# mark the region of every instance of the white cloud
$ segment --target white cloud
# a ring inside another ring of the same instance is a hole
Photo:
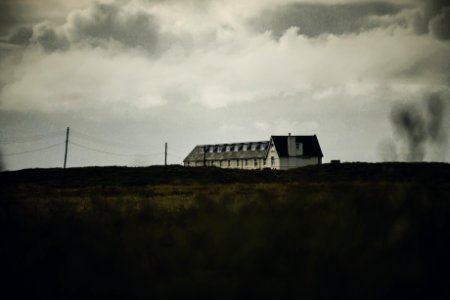
[[[166,103],[165,95],[176,91],[191,103],[199,103],[210,108],[219,108],[249,102],[256,103],[264,99],[275,99],[281,95],[310,94],[312,99],[339,96],[364,96],[376,92],[377,86],[401,84],[405,85],[426,82],[435,86],[445,86],[446,71],[441,65],[448,59],[450,46],[426,36],[416,36],[401,28],[394,31],[378,29],[358,34],[339,36],[328,35],[316,39],[308,38],[300,34],[297,28],[291,28],[277,41],[268,32],[261,34],[252,34],[248,32],[218,29],[215,39],[194,45],[189,50],[175,41],[169,50],[157,56],[150,56],[138,49],[127,48],[111,41],[100,48],[77,48],[48,53],[32,48],[25,51],[24,58],[16,68],[17,80],[5,86],[1,95],[3,107],[7,109],[63,110],[74,109],[87,105],[92,106],[110,104],[146,109]],[[410,70],[413,65],[426,66],[416,70]]]
[[[127,54],[123,55],[106,51],[101,49],[91,50],[76,50],[68,52],[57,52],[50,54],[34,49],[26,53],[21,65],[17,68],[18,79],[4,87],[2,93],[2,105],[4,109],[11,110],[62,111],[98,110],[106,110],[102,113],[114,112],[128,107],[133,108],[146,108],[163,105],[165,101],[159,95],[160,90],[149,75],[153,75],[151,62],[144,58]]]

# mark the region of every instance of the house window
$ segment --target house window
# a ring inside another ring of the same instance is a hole
[[[261,144],[260,149],[260,150],[264,150],[265,148],[265,144]]]
[[[258,164],[257,159],[254,159],[254,165],[256,168]]]
[[[248,164],[248,159],[245,159],[245,166],[249,165]]]
[[[218,154],[219,153],[222,152],[222,146],[219,146],[217,149]]]
[[[301,151],[302,149],[302,143],[296,143],[296,150],[297,150]]]
[[[275,162],[275,159],[272,155],[271,160],[271,166],[274,166]]]
[[[226,148],[226,152],[229,152],[230,150],[230,145],[227,145]]]
[[[258,146],[256,144],[252,144],[251,150],[254,151],[256,150],[256,146]]]
[[[244,144],[243,147],[243,151],[246,151],[247,149],[247,144]]]
[[[231,165],[231,160],[228,160],[228,167],[232,166]]]
[[[239,147],[240,146],[236,145],[234,147],[234,151],[238,151]]]
[[[210,153],[212,153],[214,149],[214,147],[210,147],[209,150]]]

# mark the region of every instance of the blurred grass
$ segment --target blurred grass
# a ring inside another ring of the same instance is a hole
[[[295,298],[318,299],[341,298],[357,299],[418,298],[448,299],[450,295],[449,259],[450,241],[450,195],[449,164],[344,164],[339,166],[326,165],[283,172],[247,172],[209,168],[154,167],[150,168],[95,168],[60,170],[30,170],[0,173],[0,225],[3,293],[16,298],[37,297],[74,299],[83,298],[118,298],[139,299],[180,297],[212,298]]]

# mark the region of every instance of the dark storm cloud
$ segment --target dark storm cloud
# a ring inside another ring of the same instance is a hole
[[[18,27],[30,27],[34,24],[45,21],[55,22],[59,24],[63,23],[70,11],[87,5],[90,0],[66,0],[62,1],[58,0],[0,0],[0,36],[7,36]]]
[[[427,148],[440,147],[444,147],[446,140],[446,135],[444,125],[445,117],[446,103],[439,95],[433,94],[420,104],[408,104],[398,105],[391,111],[391,121],[396,135],[406,151],[402,156],[406,161],[424,161]]]
[[[348,33],[361,32],[376,25],[367,21],[370,16],[379,16],[394,15],[401,11],[402,6],[383,2],[369,2],[367,3],[349,3],[332,5],[328,4],[300,3],[296,3],[279,6],[270,10],[266,10],[259,16],[250,22],[261,30],[272,30],[275,35],[279,36],[289,28],[294,26],[300,28],[300,33],[312,37],[327,33],[339,35]]]
[[[15,1],[7,0],[0,0],[0,36],[3,36],[8,34],[14,25],[16,25],[19,20],[19,18],[17,14],[17,7],[14,2]]]
[[[157,24],[152,15],[144,11],[132,12],[122,9],[123,5],[120,1],[112,3],[95,3],[86,11],[81,12],[79,11],[70,15],[67,24],[70,32],[77,41],[86,41],[93,44],[100,43],[110,40],[116,41],[126,46],[133,47],[141,47],[147,50],[151,51],[155,49],[157,42]]]
[[[33,34],[33,30],[31,28],[25,27],[21,27],[14,29],[9,36],[6,42],[16,45],[28,45]]]
[[[421,10],[414,21],[415,28],[418,34],[425,34],[431,32],[436,38],[445,40],[450,39],[450,4],[448,0],[423,0]]]
[[[430,30],[434,35],[436,38],[444,40],[449,40],[450,38],[450,5],[449,7],[443,8],[440,14],[439,14],[430,21]]]
[[[143,10],[132,10],[128,5],[129,1],[117,1],[104,3],[94,2],[87,8],[83,10],[74,10],[67,17],[65,23],[61,25],[47,20],[36,22],[33,28],[21,25],[23,23],[14,14],[21,15],[17,12],[23,10],[20,5],[14,5],[12,1],[0,0],[1,18],[2,28],[6,28],[4,35],[7,43],[15,45],[28,45],[30,41],[35,45],[41,45],[46,51],[66,50],[75,45],[105,46],[112,41],[125,47],[142,48],[150,52],[155,50],[158,40],[158,26],[153,15]]]
[[[65,35],[58,33],[56,28],[53,24],[46,22],[38,24],[34,28],[34,33],[33,31],[32,41],[42,46],[45,50],[50,51],[54,51],[60,49],[65,49],[68,47],[69,43]]]

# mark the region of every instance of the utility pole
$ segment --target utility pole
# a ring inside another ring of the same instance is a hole
[[[165,156],[164,165],[167,166],[167,150],[168,146],[167,145],[167,141],[165,144]]]
[[[71,128],[67,127],[66,136],[65,147],[64,164],[64,169],[66,168],[67,158],[68,150],[69,134],[70,129]]]

